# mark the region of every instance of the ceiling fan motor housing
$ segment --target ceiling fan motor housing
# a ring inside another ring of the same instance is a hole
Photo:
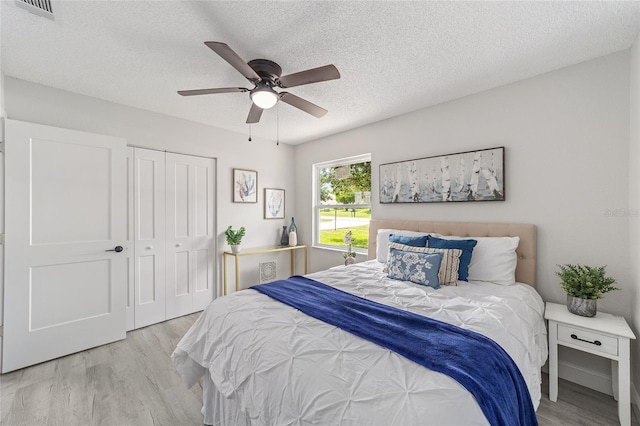
[[[254,59],[247,63],[261,78],[261,79],[271,83],[272,86],[276,85],[277,80],[279,79],[282,74],[282,70],[280,66],[276,63],[272,61],[264,59]]]

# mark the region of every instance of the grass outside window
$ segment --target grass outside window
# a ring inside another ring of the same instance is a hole
[[[357,208],[320,208],[320,223],[325,225],[321,227],[319,235],[319,244],[332,245],[340,247],[344,246],[343,237],[348,230],[352,231],[352,249],[368,249],[368,236],[369,228],[368,221],[371,217],[371,213],[370,208]],[[329,225],[333,222],[333,226]]]

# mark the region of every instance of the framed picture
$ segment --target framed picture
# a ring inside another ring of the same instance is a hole
[[[257,203],[257,171],[240,169],[233,168],[233,203]]]
[[[504,147],[492,148],[417,159],[392,163],[381,164],[379,170],[379,189],[380,203],[386,204],[393,203],[421,203],[475,201],[505,201],[504,152]]]
[[[264,219],[285,219],[285,189],[264,188]]]

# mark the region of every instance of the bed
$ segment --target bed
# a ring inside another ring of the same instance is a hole
[[[172,356],[176,368],[188,387],[203,379],[203,423],[210,425],[268,424],[273,425],[306,424],[335,425],[490,425],[485,409],[471,392],[452,377],[426,368],[384,347],[308,315],[255,289],[248,289],[214,300],[178,344]],[[506,352],[520,374],[534,410],[540,403],[541,368],[548,355],[543,301],[535,290],[536,230],[535,225],[515,224],[372,220],[370,226],[368,261],[309,274],[305,277],[346,293],[403,311],[488,337]],[[487,259],[469,270],[468,280],[437,288],[389,278],[391,257],[389,234],[409,235],[426,234],[446,240],[477,238],[485,248],[477,250],[478,260],[495,241],[517,241],[515,249],[507,258],[513,257],[512,283],[476,280],[485,264],[493,264]],[[482,353],[475,353],[468,356],[482,361]]]

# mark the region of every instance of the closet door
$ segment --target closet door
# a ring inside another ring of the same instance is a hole
[[[166,153],[166,193],[167,197],[166,224],[166,253],[167,257],[166,278],[166,318],[168,319],[191,313],[202,309],[213,299],[215,237],[213,229],[214,217],[214,179],[215,163],[213,159],[176,154]]]
[[[126,228],[127,232],[127,246],[132,249],[125,251],[126,255],[127,282],[126,311],[126,330],[129,331],[135,329],[135,279],[134,256],[135,252],[133,242],[135,237],[134,228],[134,196],[135,192],[134,181],[134,147],[127,147],[127,183],[127,224]]]
[[[192,312],[203,310],[213,299],[214,295],[216,245],[215,220],[215,160],[208,158],[195,157],[192,164],[194,179],[194,202],[193,206],[194,218],[192,225],[192,250],[194,258],[194,274],[193,305]]]
[[[134,213],[135,221],[134,225],[135,231],[134,252],[135,260],[135,329],[166,320],[165,299],[165,153],[158,151],[134,148],[134,179],[135,197]]]

